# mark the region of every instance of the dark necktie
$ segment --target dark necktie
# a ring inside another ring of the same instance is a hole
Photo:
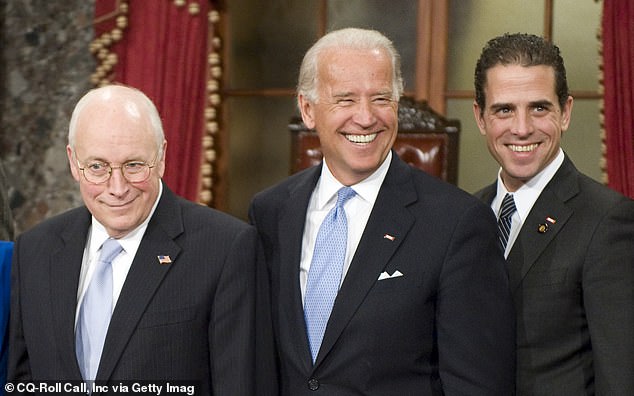
[[[111,262],[123,249],[117,240],[109,239],[102,245],[101,253],[91,280],[86,290],[78,316],[76,334],[76,355],[84,381],[91,381],[95,379],[112,312],[112,290],[113,278]]]
[[[340,285],[347,246],[347,222],[344,204],[357,193],[350,187],[344,187],[339,190],[336,205],[327,215],[319,228],[307,281],[304,303],[304,309],[305,319],[313,363],[319,351],[327,323]]]
[[[505,251],[507,245],[510,232],[511,228],[512,218],[513,215],[516,210],[516,208],[512,194],[507,193],[503,200],[498,219],[499,239],[501,246],[503,251]]]

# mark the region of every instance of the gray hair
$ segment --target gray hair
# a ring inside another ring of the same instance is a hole
[[[378,31],[355,28],[347,28],[333,31],[320,38],[306,53],[301,64],[297,88],[297,94],[306,97],[307,100],[314,103],[318,99],[317,88],[318,81],[317,76],[320,55],[324,50],[340,48],[365,49],[378,49],[386,52],[389,56],[391,60],[393,73],[392,80],[394,100],[398,101],[403,91],[404,87],[401,71],[401,61],[400,56],[393,44],[388,38]]]
[[[160,150],[165,139],[162,123],[158,110],[152,101],[141,91],[135,88],[122,85],[114,84],[90,90],[79,100],[74,109],[70,120],[68,134],[68,143],[74,154],[75,148],[78,121],[84,109],[95,100],[100,101],[107,101],[114,97],[119,98],[125,95],[128,95],[128,101],[136,105],[142,106],[146,111],[141,113],[146,115],[150,123],[157,147],[159,151],[157,160],[161,160],[163,155],[163,150]]]

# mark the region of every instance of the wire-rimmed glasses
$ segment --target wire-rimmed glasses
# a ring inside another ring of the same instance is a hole
[[[110,178],[114,169],[120,169],[124,178],[131,183],[140,183],[145,181],[149,178],[152,168],[156,166],[156,161],[157,156],[153,164],[151,165],[142,161],[128,161],[120,166],[114,167],[109,163],[100,161],[94,161],[87,163],[83,168],[78,159],[76,159],[79,169],[83,174],[85,179],[92,184],[102,184],[107,182]]]

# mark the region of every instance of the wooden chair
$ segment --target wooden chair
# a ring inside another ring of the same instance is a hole
[[[399,121],[398,134],[393,148],[400,158],[412,166],[416,167],[453,184],[457,184],[458,156],[458,148],[460,128],[460,121],[455,119],[449,120],[434,112],[425,101],[416,101],[408,97],[402,97],[399,103],[398,117]],[[289,125],[289,129],[291,133],[291,164],[290,169],[292,173],[320,163],[322,158],[319,140],[316,132],[307,128],[299,117],[293,117]]]

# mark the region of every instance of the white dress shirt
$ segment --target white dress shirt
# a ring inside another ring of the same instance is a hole
[[[113,300],[112,309],[114,310],[126,278],[132,263],[148,224],[157,206],[163,191],[163,187],[161,181],[159,181],[159,193],[150,213],[143,223],[127,235],[117,240],[121,245],[123,249],[120,254],[116,256],[112,262],[113,278]],[[77,295],[77,301],[75,321],[76,322],[84,295],[92,277],[96,266],[97,261],[101,253],[101,246],[109,237],[105,228],[93,215],[91,226],[88,232],[87,242],[84,251]]]
[[[309,202],[303,234],[300,267],[300,283],[302,303],[305,295],[307,280],[317,235],[322,222],[328,213],[336,204],[338,190],[344,186],[333,176],[324,160],[320,178],[312,194]],[[347,247],[341,283],[343,282],[366,225],[384,179],[391,163],[392,155],[390,151],[387,157],[378,169],[371,175],[362,181],[351,186],[357,194],[347,201],[344,207],[348,221],[348,230]]]
[[[553,161],[549,164],[541,171],[516,191],[512,193],[517,210],[512,216],[512,222],[509,237],[504,255],[507,257],[531,209],[545,187],[550,181],[564,161],[564,153],[560,147],[558,154]],[[498,173],[497,194],[491,204],[492,209],[498,219],[504,195],[505,196],[508,191],[501,180],[501,168]]]

